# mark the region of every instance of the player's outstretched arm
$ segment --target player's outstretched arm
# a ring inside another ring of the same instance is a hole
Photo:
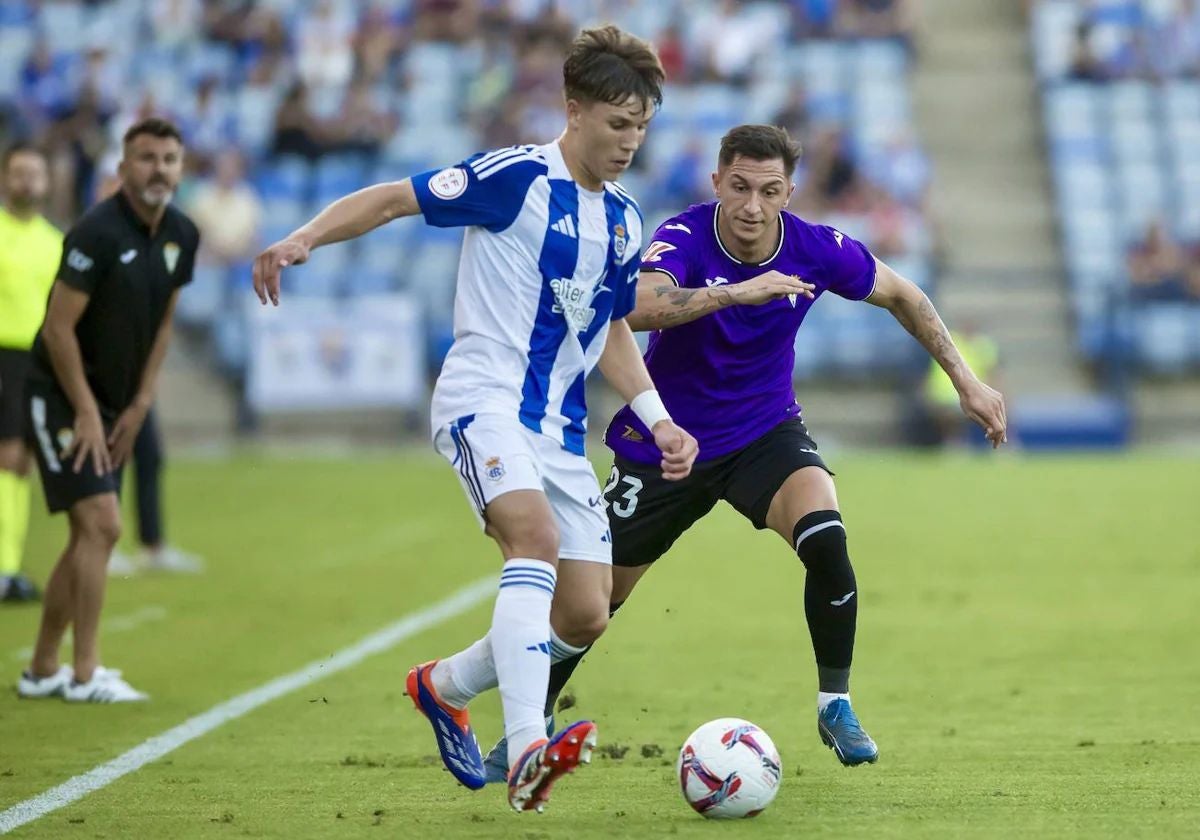
[[[772,270],[740,283],[703,288],[684,288],[677,285],[668,273],[652,270],[639,273],[636,308],[628,317],[629,325],[633,330],[642,331],[666,329],[690,322],[710,313],[734,305],[757,305],[795,295],[811,298],[816,287],[797,278]]]
[[[675,424],[667,412],[653,384],[632,331],[624,318],[612,322],[603,352],[598,362],[602,374],[651,431],[663,456],[660,464],[665,480],[676,480],[684,478],[689,474],[698,452],[698,443],[691,434]]]
[[[397,218],[420,214],[420,209],[411,180],[405,180],[371,186],[339,199],[321,211],[317,216],[282,240],[270,246],[255,259],[253,270],[254,291],[264,305],[269,301],[278,306],[282,268],[307,262],[311,250],[321,246],[355,238]]]
[[[962,357],[947,329],[930,300],[919,287],[899,275],[884,263],[876,259],[876,284],[867,301],[889,311],[904,328],[917,339],[949,376],[960,397],[960,404],[965,415],[984,429],[994,448],[1007,441],[1006,433],[1007,421],[1003,397],[999,392],[980,381]]]

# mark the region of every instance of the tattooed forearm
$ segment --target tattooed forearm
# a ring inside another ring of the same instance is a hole
[[[922,294],[915,307],[911,301],[905,301],[892,310],[894,316],[909,333],[913,335],[956,383],[958,375],[965,364],[948,331],[928,297]]]
[[[643,297],[639,300],[637,309],[632,319],[634,327],[638,329],[664,329],[687,323],[716,310],[733,304],[734,298],[730,291],[724,288],[690,289],[667,285],[653,287],[653,300]]]

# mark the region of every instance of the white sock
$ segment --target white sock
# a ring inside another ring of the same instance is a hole
[[[850,698],[849,693],[840,693],[820,692],[819,690],[817,701],[818,711],[823,712],[828,705],[834,701],[839,699],[843,699],[849,702]]]
[[[550,665],[550,611],[556,580],[556,570],[553,565],[536,559],[514,558],[505,563],[495,604],[490,637],[493,658],[502,701],[510,767],[533,742],[545,737],[544,709]]]
[[[431,671],[431,681],[436,692],[446,703],[457,708],[465,708],[476,695],[497,686],[496,672],[493,658],[490,635],[485,635],[466,649],[439,661]]]
[[[439,660],[432,670],[431,679],[434,689],[443,701],[456,708],[464,708],[477,696],[483,692],[497,687],[498,683],[489,635],[478,640],[466,649],[446,658]],[[550,633],[550,657],[552,665],[586,651],[587,646],[576,646],[562,640],[551,626]]]
[[[550,655],[551,663],[558,663],[574,656],[585,652],[588,648],[585,646],[575,646],[561,639],[551,625],[550,632]]]

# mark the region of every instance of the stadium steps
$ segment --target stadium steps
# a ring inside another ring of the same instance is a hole
[[[1005,387],[1014,398],[1042,394],[1082,394],[1093,390],[1074,345],[1046,162],[1043,155],[1036,89],[1019,4],[980,0],[926,0],[914,80],[917,114],[936,173],[931,200],[945,249],[945,268],[938,285],[938,303],[950,323],[967,320],[998,341],[1005,363]]]
[[[233,388],[214,368],[203,343],[177,330],[174,336],[160,375],[157,403],[161,426],[169,444],[202,444],[229,437],[235,429],[236,400]]]
[[[1133,386],[1135,434],[1137,440],[1165,445],[1177,444],[1195,447],[1197,442],[1196,431],[1200,418],[1200,382],[1195,379],[1140,381]]]

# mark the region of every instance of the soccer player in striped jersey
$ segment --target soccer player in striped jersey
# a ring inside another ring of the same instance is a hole
[[[584,453],[585,424],[584,379],[596,365],[644,421],[661,454],[661,474],[666,481],[686,478],[697,451],[696,440],[673,422],[659,399],[625,318],[635,306],[643,220],[635,200],[614,181],[629,165],[660,102],[664,72],[651,46],[611,26],[582,32],[573,42],[564,65],[566,127],[555,143],[495,150],[446,168],[361,190],[336,202],[255,260],[254,285],[260,301],[278,303],[281,269],[304,262],[313,248],[353,238],[399,217],[421,214],[429,225],[466,228],[458,276],[452,345],[435,386],[431,411],[433,443],[453,466],[484,529],[499,545],[504,563],[490,631],[473,646],[448,658],[416,666],[407,677],[408,695],[431,722],[444,763],[460,782],[473,789],[484,785],[483,760],[467,715],[466,704],[484,689],[499,686],[504,710],[509,802],[517,810],[542,810],[554,781],[590,757],[596,738],[594,723],[581,721],[545,740],[543,712],[550,662],[579,654],[606,622],[611,585],[611,539],[599,484]],[[554,627],[570,627],[577,636],[555,634]]]

